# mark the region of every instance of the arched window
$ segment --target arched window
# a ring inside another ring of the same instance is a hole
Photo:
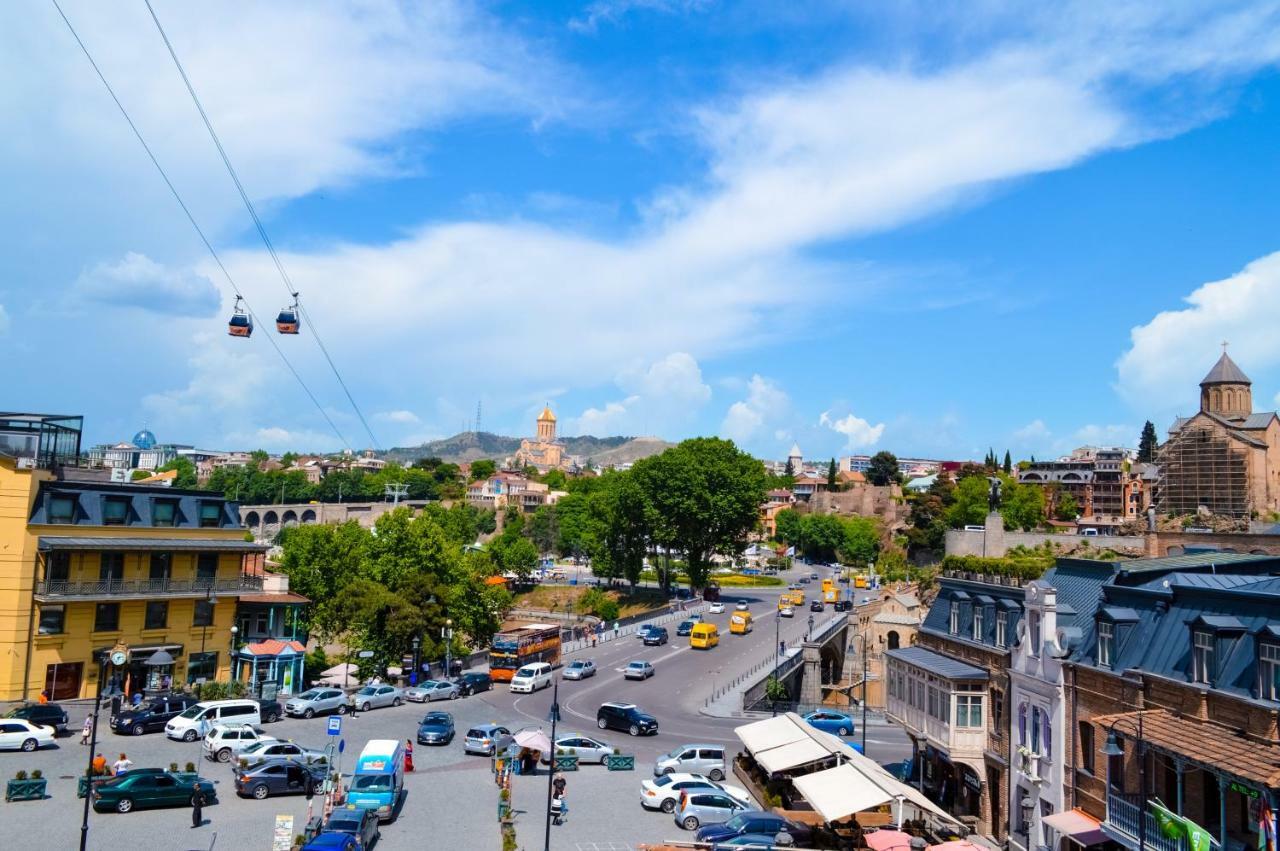
[[[887,647],[891,650],[900,648],[900,640],[898,632],[894,630],[892,630],[887,633]]]

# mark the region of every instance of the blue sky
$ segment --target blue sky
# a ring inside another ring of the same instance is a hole
[[[566,433],[730,436],[760,456],[781,457],[795,440],[810,458],[887,449],[906,455],[981,457],[989,446],[1045,458],[1086,442],[1133,443],[1145,418],[1161,428],[1195,406],[1197,384],[1225,341],[1254,382],[1255,408],[1274,408],[1280,384],[1280,340],[1269,318],[1280,313],[1280,166],[1280,11],[1275,3],[1063,4],[1049,12],[994,0],[974,4],[665,0],[437,3],[155,5],[319,330],[383,448],[456,433],[483,402],[485,430],[521,435],[550,400]],[[309,334],[278,340],[341,434],[333,431],[275,355],[264,324],[249,342],[223,334],[232,291],[177,209],[50,5],[1,8],[0,170],[11,204],[0,205],[0,352],[8,366],[6,408],[85,414],[90,441],[124,439],[145,421],[162,439],[219,448],[323,449],[371,444]],[[68,0],[66,10],[257,312],[267,321],[287,297],[142,5],[114,9]]]

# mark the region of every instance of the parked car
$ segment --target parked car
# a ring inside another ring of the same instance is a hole
[[[739,611],[745,611],[749,610],[749,602],[745,599],[741,599],[737,601],[735,608]]]
[[[644,680],[654,675],[655,669],[653,665],[647,661],[643,660],[634,660],[629,662],[624,671],[624,679],[637,679]]]
[[[123,814],[142,808],[178,806],[191,806],[197,791],[201,794],[203,803],[209,804],[217,801],[214,783],[206,779],[190,777],[158,769],[132,769],[128,773],[95,784],[92,789],[92,805],[95,811],[102,812],[113,810]]]
[[[577,756],[580,764],[585,763],[597,763],[603,765],[606,757],[614,753],[614,747],[595,739],[579,735],[568,735],[556,738],[554,746],[557,756],[562,751],[567,755]],[[542,760],[543,764],[549,764],[549,755],[544,755]]]
[[[303,846],[302,851],[364,851],[355,836],[343,833],[331,833],[325,832],[317,835]]]
[[[425,745],[447,745],[451,743],[455,735],[454,719],[450,713],[441,711],[433,711],[427,713],[419,723],[417,734],[417,743]]]
[[[683,620],[677,627],[676,634],[679,637],[687,636],[691,634],[695,621],[691,619]]]
[[[669,638],[669,634],[666,628],[662,627],[654,627],[649,630],[643,642],[647,646],[659,646],[668,643]]]
[[[453,681],[458,685],[460,694],[464,697],[492,689],[492,679],[488,673],[476,672],[469,672],[458,677]]]
[[[816,599],[810,603],[810,612],[823,612],[824,608],[824,602],[820,599]]]
[[[246,763],[250,766],[277,759],[288,759],[307,764],[320,764],[327,763],[329,757],[325,751],[306,748],[291,741],[280,741],[269,737],[265,737],[259,741],[250,743],[241,748],[236,759],[237,764]]]
[[[353,694],[348,700],[349,705],[358,707],[360,711],[368,711],[374,708],[381,708],[401,705],[404,699],[403,693],[399,688],[384,684],[374,685],[370,684],[363,687]]]
[[[55,703],[39,704],[28,704],[10,709],[4,717],[8,719],[20,719],[29,721],[37,725],[51,728],[55,731],[55,735],[67,733],[68,716],[65,710],[59,705]]]
[[[454,700],[460,696],[459,688],[455,683],[443,680],[428,680],[404,691],[404,696],[406,700],[417,702],[433,702],[439,700]]]
[[[495,751],[495,747],[502,748],[511,735],[508,728],[502,725],[490,723],[476,726],[469,729],[464,738],[464,752],[486,755],[492,755]]]
[[[550,664],[543,662],[534,662],[522,666],[513,674],[509,687],[511,693],[532,693],[540,689],[552,687],[552,668]]]
[[[612,729],[624,731],[633,736],[644,734],[657,734],[659,725],[656,718],[639,710],[635,704],[610,702],[600,705],[597,714],[597,725],[599,729]]]
[[[686,830],[697,830],[701,825],[721,823],[741,812],[748,811],[748,807],[723,791],[716,791],[695,789],[681,793],[673,812],[676,825]]]
[[[195,742],[209,726],[218,724],[239,726],[248,725],[255,728],[261,725],[261,709],[257,701],[245,699],[220,700],[202,701],[193,705],[168,721],[164,729],[167,738],[189,742]]]
[[[332,688],[312,688],[288,700],[285,704],[285,713],[291,716],[299,716],[309,719],[317,714],[335,712],[339,714],[345,714],[348,708],[346,695],[340,689]]]
[[[282,704],[277,700],[271,700],[257,699],[260,709],[260,717],[264,723],[274,723],[280,720],[284,714],[284,709]]]
[[[562,671],[562,678],[566,680],[581,680],[595,675],[597,671],[595,664],[592,660],[574,660]]]
[[[204,739],[202,749],[204,757],[212,761],[229,762],[249,746],[264,741],[278,741],[273,737],[264,735],[249,725],[219,725],[211,726]]]
[[[354,805],[348,804],[333,811],[324,825],[324,833],[342,833],[350,835],[357,839],[362,849],[367,849],[380,836],[378,817],[375,811]]]
[[[753,806],[753,801],[746,789],[713,781],[703,775],[680,772],[642,780],[641,803],[645,809],[658,809],[667,813],[673,812],[679,800],[681,792],[697,789],[713,790],[725,793],[747,806]]]
[[[725,610],[724,604],[720,602],[713,602],[708,605],[708,614],[722,614]]]
[[[819,710],[803,715],[804,720],[814,727],[825,732],[841,736],[846,736],[852,734],[855,728],[852,717],[844,713],[827,710]]]
[[[52,727],[41,726],[21,718],[0,719],[0,749],[20,750],[31,753],[41,747],[55,745],[55,733]]]
[[[146,701],[136,708],[122,708],[119,714],[110,718],[109,725],[113,732],[120,734],[142,735],[146,733],[162,731],[167,722],[198,702],[195,697],[186,695],[167,695]]]
[[[795,845],[807,847],[810,843],[812,830],[806,825],[791,821],[774,813],[749,810],[734,815],[730,818],[718,824],[707,824],[699,829],[695,836],[695,841],[708,844],[721,843],[734,837],[746,834],[761,834],[774,837],[784,833],[789,835]]]
[[[778,612],[778,616],[781,617],[793,618],[795,613],[794,607],[787,605],[779,608]]]
[[[290,794],[312,794],[322,786],[328,767],[321,763],[304,764],[294,760],[278,758],[264,761],[244,767],[236,766],[233,771],[235,792],[240,796],[261,800],[273,795]]]
[[[681,746],[664,755],[659,756],[655,761],[653,771],[654,777],[681,772],[705,776],[715,781],[723,780],[726,772],[724,746],[713,744],[690,744]]]

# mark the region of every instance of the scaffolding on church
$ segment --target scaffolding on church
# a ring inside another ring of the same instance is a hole
[[[1161,512],[1176,516],[1198,513],[1201,507],[1217,515],[1233,517],[1248,517],[1252,509],[1248,475],[1248,458],[1245,450],[1233,448],[1231,438],[1224,430],[1205,423],[1183,427],[1162,446],[1159,453],[1161,473],[1159,485],[1159,503]]]

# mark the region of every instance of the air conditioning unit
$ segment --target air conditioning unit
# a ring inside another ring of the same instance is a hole
[[[16,468],[20,470],[28,470],[35,469],[36,463],[34,458],[26,457],[18,457],[16,460]]]

